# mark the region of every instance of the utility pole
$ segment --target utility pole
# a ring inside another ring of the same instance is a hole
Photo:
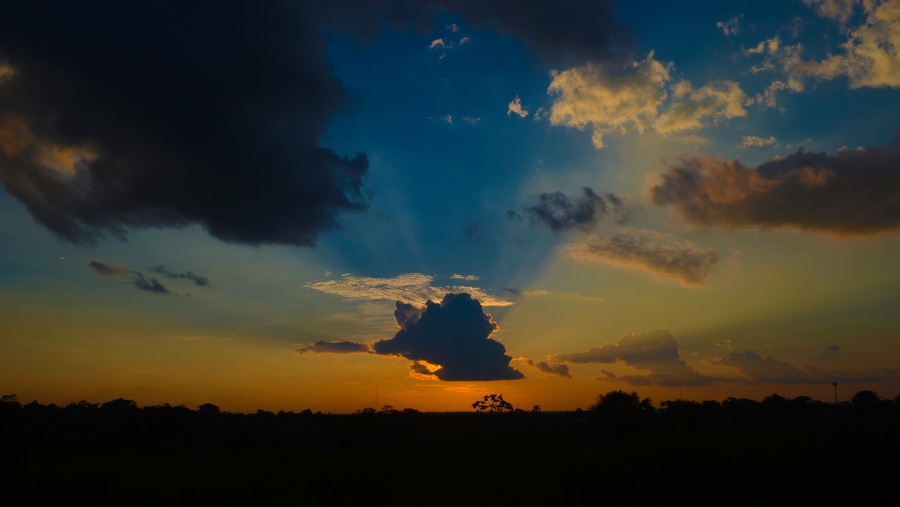
[[[837,382],[833,382],[832,385],[834,389],[835,403],[836,407],[838,405],[838,401],[837,388],[838,384]]]

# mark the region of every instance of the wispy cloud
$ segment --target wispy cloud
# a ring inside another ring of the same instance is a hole
[[[716,23],[716,27],[721,30],[726,37],[737,35],[741,32],[741,22],[743,18],[744,14],[741,14],[730,17],[727,21],[720,21]]]
[[[434,276],[417,273],[401,274],[392,278],[359,277],[344,273],[340,279],[319,281],[307,283],[304,287],[350,299],[359,299],[400,301],[420,305],[428,301],[439,301],[448,293],[468,293],[485,307],[512,306],[513,302],[492,296],[480,288],[472,286],[432,286]]]
[[[309,353],[313,354],[324,353],[340,354],[349,353],[371,352],[368,344],[348,341],[318,341],[313,343],[300,346],[296,349],[299,354],[305,354]]]
[[[569,245],[569,255],[576,259],[587,261],[599,261],[615,266],[644,271],[653,275],[676,280],[686,286],[698,286],[706,279],[710,271],[719,262],[719,257],[714,251],[687,241],[678,241],[671,235],[644,229],[628,229],[623,232],[607,236],[593,236],[585,242]]]
[[[181,273],[171,271],[161,264],[150,268],[150,271],[161,274],[167,278],[174,279],[185,279],[193,281],[195,285],[200,286],[209,287],[210,285],[208,279],[203,276],[194,274],[193,272],[189,271]]]
[[[115,263],[109,264],[95,259],[90,261],[88,264],[89,268],[96,274],[102,276],[118,276],[128,274],[129,270],[121,263]]]

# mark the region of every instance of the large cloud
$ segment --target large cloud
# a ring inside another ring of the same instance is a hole
[[[635,385],[684,386],[701,385],[718,380],[701,374],[688,365],[680,358],[678,343],[668,330],[658,330],[626,335],[617,341],[594,347],[582,352],[554,355],[555,360],[579,364],[592,363],[610,364],[621,363],[637,368],[651,371],[645,375],[635,375],[617,376],[607,373],[607,380],[623,381]]]
[[[439,13],[448,11],[457,15],[472,29],[493,29],[502,34],[521,40],[530,46],[537,56],[545,63],[557,65],[579,64],[588,61],[606,61],[618,59],[631,52],[632,38],[630,30],[616,23],[617,13],[614,0],[538,0],[526,2],[515,0],[323,0],[317,6],[329,26],[371,39],[376,38],[385,23],[396,29],[415,27],[421,30],[431,29]]]
[[[729,161],[707,155],[685,156],[668,165],[659,182],[649,188],[650,197],[657,206],[671,206],[686,224],[701,226],[778,228],[798,229],[837,235],[869,235],[887,232],[900,227],[900,140],[896,140],[890,146],[865,150],[843,150],[833,154],[798,152],[783,158],[773,160],[754,168],[743,165],[736,159]]]
[[[675,240],[671,235],[644,229],[628,229],[617,234],[606,236],[594,236],[582,243],[576,243],[569,246],[569,256],[580,260],[597,261],[625,268],[641,270],[657,276],[673,279],[687,286],[696,286],[701,284],[706,278],[719,259],[714,251],[686,241]]]
[[[502,344],[490,337],[499,327],[489,315],[485,314],[480,303],[468,294],[446,294],[441,303],[428,301],[423,308],[397,301],[394,315],[400,329],[393,338],[376,342],[372,348],[376,354],[398,355],[416,362],[420,366],[416,371],[422,374],[420,360],[441,367],[429,372],[441,380],[454,381],[512,380],[524,378],[523,374],[509,365],[511,358]]]
[[[128,228],[179,226],[196,223],[221,240],[254,244],[312,245],[320,232],[337,227],[338,213],[366,209],[366,195],[361,182],[369,164],[362,154],[349,159],[319,145],[331,115],[345,105],[345,93],[323,57],[324,43],[307,2],[196,4],[172,4],[156,2],[86,3],[52,1],[14,3],[5,7],[0,24],[0,118],[0,181],[9,193],[25,204],[34,218],[64,240],[90,244],[106,234],[124,237]]]

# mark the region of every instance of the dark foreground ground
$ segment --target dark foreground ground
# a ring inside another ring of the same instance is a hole
[[[87,405],[62,408],[7,404],[0,413],[2,505],[60,504],[123,505],[671,505],[900,505],[900,429],[894,404],[868,410],[812,404],[762,408],[761,404],[727,410],[695,404],[598,416],[595,412],[539,413],[373,413],[345,415],[279,413],[231,414],[174,407],[137,407],[124,401],[118,407]]]

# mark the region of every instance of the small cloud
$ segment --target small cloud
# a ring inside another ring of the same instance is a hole
[[[208,279],[200,275],[197,275],[189,271],[182,273],[177,273],[169,270],[162,264],[150,268],[151,271],[161,274],[167,278],[172,279],[187,279],[193,281],[195,285],[200,286],[210,287]]]
[[[478,124],[481,120],[481,119],[482,118],[478,117],[462,116],[462,120],[467,123],[474,126]]]
[[[117,263],[109,264],[95,259],[90,261],[88,264],[89,268],[96,274],[102,276],[121,276],[129,273],[129,270],[121,263]]]
[[[545,373],[570,379],[572,378],[569,372],[568,366],[564,363],[551,364],[545,361],[535,362],[528,358],[527,364]]]
[[[347,341],[318,341],[311,344],[300,346],[295,350],[300,354],[310,353],[314,354],[325,353],[341,354],[352,353],[361,353],[370,352],[369,346],[364,343],[359,343]]]
[[[482,240],[484,236],[484,232],[482,224],[480,221],[474,221],[468,225],[465,231],[465,235],[468,240],[474,242],[478,243]]]
[[[521,105],[521,100],[517,94],[512,101],[508,104],[508,108],[507,115],[515,114],[522,118],[528,117],[529,112]]]
[[[521,215],[520,215],[516,212],[512,210],[507,210],[506,215],[507,213],[507,220],[510,221],[521,222],[523,219]]]
[[[479,277],[475,275],[469,275],[453,274],[449,277],[452,279],[464,280],[471,281],[475,281],[479,280]]]
[[[582,195],[575,197],[570,197],[560,192],[545,193],[535,196],[533,203],[524,206],[523,211],[529,218],[532,225],[541,224],[548,226],[552,232],[562,232],[577,228],[584,230],[590,229],[603,217],[611,213],[616,216],[618,222],[623,223],[629,220],[637,205],[612,193],[605,194],[606,199],[597,194],[589,187],[584,187]]]
[[[428,371],[442,381],[469,381],[514,380],[524,378],[523,374],[510,366],[511,357],[507,355],[505,347],[490,336],[500,328],[489,314],[485,314],[480,303],[468,294],[445,294],[440,304],[428,300],[423,308],[397,301],[394,316],[400,329],[393,338],[376,342],[373,346],[374,353],[400,356],[417,363],[424,362],[440,366],[435,371]],[[424,374],[421,368],[417,368],[416,373]]]
[[[154,278],[147,280],[142,273],[135,271],[131,273],[134,275],[133,285],[140,290],[141,290],[156,294],[170,294],[170,291],[156,279]]]
[[[770,146],[777,143],[777,139],[773,136],[766,138],[755,136],[743,136],[743,142],[737,148],[760,147]]]
[[[428,49],[445,48],[446,46],[445,42],[443,38],[439,38],[434,40],[429,44]]]
[[[459,41],[459,45],[462,45],[468,43],[470,40],[470,38],[466,36],[464,37],[462,37]]]
[[[460,28],[457,24],[453,23],[450,23],[452,24],[446,26],[447,29],[454,33],[458,32]]]
[[[729,20],[723,22],[721,21],[716,23],[717,28],[723,31],[723,34],[727,37],[739,34],[741,31],[740,23],[743,18],[744,14],[740,14],[730,18]]]

